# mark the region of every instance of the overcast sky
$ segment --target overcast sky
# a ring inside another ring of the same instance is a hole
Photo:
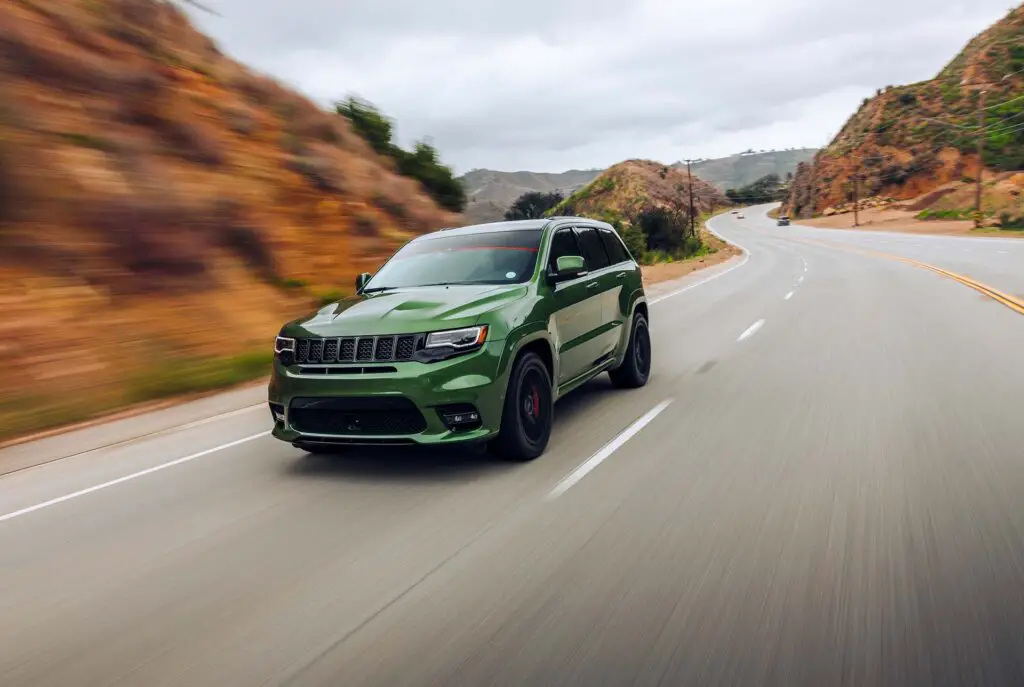
[[[198,23],[234,57],[282,80],[326,105],[352,92],[372,101],[396,120],[401,143],[430,136],[445,161],[461,173],[475,167],[556,172],[572,168],[603,167],[632,156],[671,162],[687,157],[718,157],[749,149],[819,146],[827,143],[863,98],[879,87],[929,79],[975,34],[1004,15],[1014,4],[1009,0],[504,0],[204,0],[222,16],[197,15]]]

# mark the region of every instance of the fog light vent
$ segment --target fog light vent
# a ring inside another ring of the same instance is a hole
[[[452,431],[462,431],[475,429],[481,427],[481,420],[480,415],[476,408],[469,404],[457,404],[459,405],[443,406],[438,409],[445,427]]]

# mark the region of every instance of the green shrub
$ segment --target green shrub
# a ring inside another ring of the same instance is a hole
[[[401,175],[418,180],[428,194],[442,207],[455,212],[462,212],[465,208],[467,200],[464,189],[451,168],[442,164],[434,147],[426,141],[418,142],[410,153],[392,142],[394,130],[393,122],[372,104],[354,96],[349,96],[346,100],[336,104],[336,112],[347,119],[355,132],[367,141],[376,152],[393,158]]]
[[[556,192],[548,193],[534,191],[525,193],[515,200],[504,215],[504,220],[511,221],[529,219],[537,219],[545,217],[547,213],[557,207],[564,199],[561,193]]]

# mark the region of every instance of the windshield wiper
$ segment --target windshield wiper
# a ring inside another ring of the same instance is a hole
[[[382,286],[378,287],[372,287],[364,288],[359,292],[363,294],[368,293],[377,293],[392,290],[399,287],[391,286]]]

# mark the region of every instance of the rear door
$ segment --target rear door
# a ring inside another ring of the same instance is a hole
[[[590,366],[595,351],[594,336],[603,323],[603,308],[595,282],[588,273],[577,278],[555,284],[552,289],[555,308],[552,318],[552,335],[559,359],[557,384],[561,386],[584,373]],[[583,256],[572,227],[566,227],[556,231],[552,238],[547,269],[552,275],[555,271],[557,258],[561,256]]]
[[[611,262],[611,268],[606,277],[611,285],[610,293],[603,303],[605,309],[602,316],[613,324],[615,340],[620,341],[623,334],[623,328],[627,325],[635,292],[642,282],[639,267],[630,256],[621,239],[612,229],[600,227],[598,231]]]
[[[600,324],[596,330],[592,332],[593,341],[587,352],[591,355],[588,368],[613,355],[618,342],[618,331],[617,319],[615,315],[617,294],[620,290],[611,258],[605,248],[597,228],[589,226],[579,226],[575,229],[580,248],[586,261],[590,279],[588,288],[600,302]]]

